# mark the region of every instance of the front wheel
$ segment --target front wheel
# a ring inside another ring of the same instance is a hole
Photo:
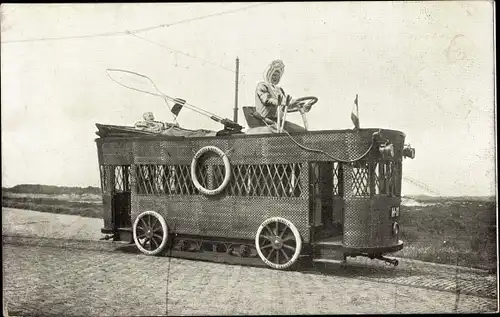
[[[256,233],[255,242],[256,249],[260,258],[269,266],[275,269],[285,269],[291,267],[297,260],[301,252],[302,244],[300,235],[296,227],[289,220],[279,217],[274,217],[266,220],[261,224]]]

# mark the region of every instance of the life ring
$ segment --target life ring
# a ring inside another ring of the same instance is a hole
[[[202,193],[208,195],[214,195],[218,194],[223,191],[228,184],[230,180],[231,173],[230,164],[229,160],[227,156],[222,150],[217,147],[213,146],[205,146],[198,151],[194,156],[191,165],[191,174],[192,180],[196,188]],[[221,185],[217,188],[212,190],[204,188],[199,182],[196,173],[196,166],[199,158],[205,153],[210,151],[213,151],[221,157],[223,161],[225,169],[225,174],[224,179]]]

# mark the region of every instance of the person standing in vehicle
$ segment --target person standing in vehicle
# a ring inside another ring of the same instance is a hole
[[[272,120],[272,121],[277,122],[277,111],[281,100],[281,105],[285,104],[287,98],[291,98],[290,105],[295,101],[288,94],[287,96],[282,88],[277,85],[284,73],[284,63],[280,60],[274,60],[268,67],[265,73],[265,81],[259,82],[256,88],[255,99],[256,110],[263,118]],[[304,131],[305,129],[293,123],[286,121],[284,129],[288,131]]]

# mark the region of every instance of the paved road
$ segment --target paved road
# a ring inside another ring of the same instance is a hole
[[[47,243],[39,245],[30,242],[4,237],[3,263],[4,267],[4,293],[10,315],[30,315],[34,314],[51,315],[197,315],[205,314],[218,315],[253,314],[326,314],[391,313],[484,312],[496,310],[496,299],[461,294],[454,292],[433,290],[350,277],[316,274],[305,272],[285,272],[261,268],[194,261],[163,257],[150,257],[139,254],[94,248],[81,243],[80,248],[65,248]]]
[[[69,218],[57,224],[47,216],[25,212],[27,216],[23,218],[19,210],[2,210],[4,291],[10,315],[170,315],[287,314],[317,314],[479,312],[491,312],[497,309],[495,276],[453,267],[427,265],[417,261],[404,260],[398,268],[376,265],[379,262],[353,261],[349,268],[342,270],[334,267],[326,271],[285,272],[253,267],[222,264],[163,257],[147,257],[118,244],[96,241],[91,235],[94,226],[100,228],[100,221],[95,219]],[[32,220],[38,217],[48,217],[43,230],[32,228],[28,233],[33,237],[20,237],[23,226],[33,226]],[[65,223],[72,230],[80,230],[78,235],[60,229]],[[87,241],[67,240],[72,237],[86,238]],[[56,239],[48,238],[55,233]]]

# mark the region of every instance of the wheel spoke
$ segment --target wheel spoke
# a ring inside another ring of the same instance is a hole
[[[267,226],[263,227],[272,235],[274,235],[274,232]]]
[[[163,231],[163,227],[162,227],[161,223],[157,222],[153,228],[153,230],[154,232]],[[159,223],[159,227],[158,225]]]
[[[271,243],[264,245],[259,248],[264,249],[268,248],[272,246],[272,243]]]
[[[146,238],[145,240],[144,238],[144,245],[142,246],[146,247],[146,245],[149,245],[149,250],[151,250],[151,240],[150,238]]]
[[[275,234],[277,237],[279,230],[279,223],[280,222],[276,221],[276,230]]]
[[[153,236],[159,239],[160,239],[161,242],[163,239],[163,237],[155,233],[154,232]]]
[[[276,254],[276,264],[277,264],[281,263],[279,261],[279,253],[277,249]]]
[[[139,235],[136,237],[139,239],[146,237],[146,233],[143,233]]]
[[[154,238],[155,237],[151,237],[150,242],[151,247],[153,247],[153,241],[155,245],[156,245],[155,250],[159,244],[158,244]]]
[[[291,260],[290,259],[289,257],[283,249],[280,249],[281,252],[285,257],[287,261],[287,262]]]
[[[140,219],[140,222],[142,222],[143,226],[140,227],[143,227],[145,229],[149,227],[145,220],[144,221],[144,217]]]
[[[156,227],[157,222],[158,224],[158,220],[155,216],[154,219],[154,221],[152,225],[151,226],[152,229],[154,230]]]
[[[160,223],[160,226],[156,228],[152,228],[153,232],[162,232],[163,234],[163,228]]]
[[[271,255],[275,250],[276,249],[272,249],[267,256],[266,258],[268,261]]]
[[[273,238],[265,235],[260,235],[260,237],[270,241],[273,241]]]
[[[295,239],[295,238],[293,234],[291,235],[287,235],[284,239],[283,237],[282,242],[288,241],[293,239],[294,241]]]
[[[285,228],[279,236],[281,237],[279,238],[282,238],[285,232],[286,232],[289,227],[287,226],[285,226]]]
[[[161,238],[157,239],[159,238],[153,236],[152,238],[157,246],[158,247],[160,246],[162,241],[164,240]]]
[[[135,231],[141,230],[139,231],[146,232],[146,230],[142,227],[138,225],[136,227],[137,230]]]
[[[296,248],[288,245],[287,244],[283,244],[283,247],[287,247],[286,248],[291,250],[295,252]]]

